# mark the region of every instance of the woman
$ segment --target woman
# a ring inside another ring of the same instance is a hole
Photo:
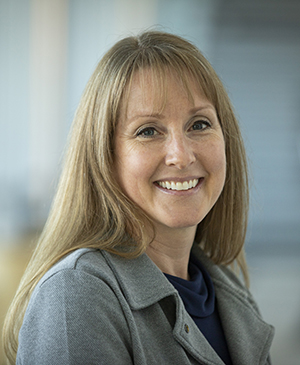
[[[87,85],[75,119],[65,164],[58,189],[48,221],[7,317],[4,333],[6,352],[12,364],[17,356],[17,364],[265,364],[269,363],[269,351],[274,329],[262,321],[251,295],[227,266],[232,265],[241,268],[247,283],[247,272],[243,250],[247,221],[248,196],[246,159],[238,125],[226,92],[210,64],[196,48],[185,40],[173,35],[159,32],[146,32],[137,37],[122,39],[103,57]]]

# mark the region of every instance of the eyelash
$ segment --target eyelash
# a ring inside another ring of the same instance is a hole
[[[206,120],[198,120],[194,122],[191,128],[195,127],[194,126],[198,124],[205,125],[205,128],[197,129],[193,129],[196,130],[204,130],[211,127],[211,123]]]
[[[137,131],[136,136],[138,137],[149,138],[153,138],[156,134],[160,133],[154,128],[156,127],[146,127],[139,130]],[[206,120],[198,120],[194,122],[190,129],[192,129],[195,131],[201,131],[211,127],[211,123]],[[204,128],[198,129],[193,129],[194,126],[198,124],[200,124],[205,126]],[[152,132],[154,133],[150,135],[146,135],[147,132]]]
[[[136,136],[142,136],[144,138],[152,138],[154,135],[158,133],[156,129],[153,127],[148,127],[144,128],[140,130],[136,133]],[[155,133],[152,135],[145,135],[146,132],[148,132],[151,131]]]

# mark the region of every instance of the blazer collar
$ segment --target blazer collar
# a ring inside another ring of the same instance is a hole
[[[168,296],[176,294],[176,289],[172,286],[164,275],[147,255],[143,254],[137,258],[129,260],[119,256],[103,251],[103,254],[110,267],[114,273],[119,283],[130,306],[133,310],[137,310],[145,308],[155,303]]]
[[[225,267],[215,265],[199,248],[195,247],[193,252],[209,272],[214,284],[218,308],[219,313],[227,342],[233,362],[239,364],[266,364],[274,334],[274,327],[263,321],[260,315],[258,307],[249,291],[232,272],[232,271]]]
[[[274,336],[274,328],[263,321],[260,316],[256,304],[248,290],[243,286],[239,280],[228,268],[215,265],[203,252],[199,247],[193,247],[193,253],[201,262],[211,275],[215,288],[217,303],[220,316],[230,352],[233,362],[239,364],[266,364],[272,340]],[[166,297],[173,295],[178,296],[177,292],[164,275],[146,254],[142,255],[128,263],[128,259],[102,251],[103,255],[114,273],[132,310],[137,310],[145,308],[157,302]]]

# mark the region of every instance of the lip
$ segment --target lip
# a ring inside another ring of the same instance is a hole
[[[159,182],[167,181],[171,182],[172,181],[176,183],[179,182],[183,183],[183,182],[192,180],[197,179],[201,180],[201,177],[197,176],[188,176],[186,177],[181,177],[183,178],[177,177],[168,177],[160,179],[155,181],[156,183]]]
[[[177,195],[184,195],[184,196],[188,195],[193,194],[198,191],[201,187],[203,183],[204,179],[204,177],[199,177],[191,176],[193,177],[177,178],[173,178],[171,177],[158,180],[154,182],[155,187],[159,189],[161,191],[168,194]],[[196,186],[187,190],[173,190],[165,188],[164,188],[157,183],[160,182],[167,182],[165,181],[171,182],[171,181],[176,183],[179,182],[183,183],[183,182],[192,180],[197,179],[199,180]]]

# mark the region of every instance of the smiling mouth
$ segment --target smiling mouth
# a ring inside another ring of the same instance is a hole
[[[192,180],[181,182],[167,181],[157,181],[157,184],[163,188],[170,190],[180,191],[184,190],[188,190],[193,188],[196,187],[199,181],[199,179],[194,179]]]

